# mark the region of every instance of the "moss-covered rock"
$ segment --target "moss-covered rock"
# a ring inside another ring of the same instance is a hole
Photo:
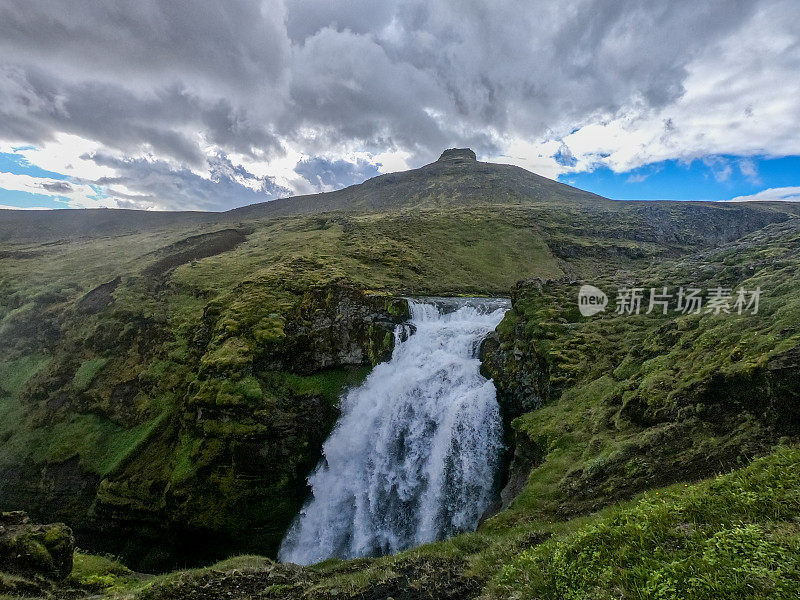
[[[373,366],[390,358],[394,345],[394,329],[397,324],[409,318],[408,302],[404,299],[366,294],[361,290],[348,285],[334,284],[309,289],[288,314],[284,328],[285,336],[280,345],[274,352],[265,352],[257,362],[275,368],[290,370],[296,373],[310,373],[334,366]]]
[[[0,570],[28,577],[60,580],[66,578],[72,570],[75,541],[71,529],[62,523],[46,525],[32,523],[25,513],[21,511],[0,513]]]

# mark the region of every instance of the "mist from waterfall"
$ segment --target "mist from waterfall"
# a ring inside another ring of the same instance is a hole
[[[342,400],[340,419],[323,447],[323,459],[308,479],[313,492],[282,542],[279,560],[308,565],[332,557],[347,558],[387,554],[477,528],[479,518],[494,498],[493,484],[502,444],[502,427],[493,383],[479,374],[478,348],[483,338],[497,326],[509,306],[507,301],[491,299],[433,299],[410,302],[411,322],[396,331],[396,345],[391,360],[376,367],[360,387],[350,390]]]

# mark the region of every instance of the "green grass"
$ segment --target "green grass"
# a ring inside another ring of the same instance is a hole
[[[609,599],[622,597],[636,599],[656,598],[694,600],[724,598],[793,599],[800,584],[800,524],[795,520],[800,511],[800,449],[793,446],[778,449],[774,454],[756,461],[748,467],[695,486],[678,486],[649,493],[632,506],[610,510],[567,536],[558,536],[521,554],[507,564],[495,582],[494,591],[499,597],[580,599],[584,598]]]
[[[31,429],[20,426],[20,406],[7,398],[0,406],[0,412],[4,411],[10,426],[3,436],[5,440],[0,455],[0,465],[11,466],[21,459],[36,464],[59,463],[75,456],[80,456],[81,465],[87,471],[104,477],[114,471],[116,467],[142,444],[143,444],[164,419],[167,413],[132,428],[127,428],[115,423],[104,417],[93,414],[76,414],[49,427]]]
[[[81,392],[88,389],[98,374],[109,361],[105,358],[94,358],[83,361],[75,373],[73,379],[73,390]]]
[[[758,315],[601,315],[588,319],[577,314],[576,299],[581,282],[562,281],[518,287],[514,307],[498,329],[507,358],[494,377],[500,389],[511,389],[528,368],[537,373],[544,406],[519,417],[512,423],[520,442],[536,448],[544,462],[533,471],[529,485],[515,501],[520,509],[496,517],[487,526],[508,526],[525,517],[548,518],[590,511],[649,487],[708,476],[716,468],[728,469],[766,451],[783,431],[791,434],[791,419],[785,410],[796,392],[780,370],[768,368],[775,361],[789,361],[800,344],[800,263],[796,254],[800,236],[794,223],[769,228],[769,258],[764,259],[763,232],[735,243],[736,253],[727,248],[641,270],[636,284],[643,286],[702,284],[706,289],[720,284],[751,289],[761,285],[764,295]],[[609,292],[623,283],[612,275],[592,281]]]
[[[300,289],[305,286],[344,278],[366,289],[427,293],[462,292],[489,293],[507,290],[517,279],[533,276],[552,277],[562,273],[539,232],[525,225],[529,217],[522,211],[499,208],[493,211],[477,208],[473,210],[425,211],[413,215],[395,214],[356,216],[330,215],[322,218],[294,217],[260,223],[248,240],[234,252],[221,254],[177,269],[172,279],[184,289],[207,294],[229,290],[244,282],[259,283],[264,296],[271,294],[280,302],[281,288]]]
[[[104,556],[94,555],[77,550],[74,555],[73,570],[66,581],[67,585],[80,587],[96,594],[101,592],[105,594],[122,593],[129,591],[139,586],[148,578],[133,572],[117,560]]]
[[[292,393],[302,396],[322,396],[329,403],[333,405],[337,404],[343,389],[360,385],[371,370],[367,367],[348,369],[329,369],[322,372],[304,376],[288,373],[276,373],[272,375],[278,378],[276,382],[282,380]]]
[[[12,360],[0,365],[0,390],[15,397],[19,395],[27,382],[38,372],[47,366],[51,359],[45,355],[28,355]]]
[[[184,434],[180,439],[174,450],[173,455],[174,462],[170,482],[177,485],[189,480],[196,475],[196,468],[195,460],[199,455],[200,448],[203,442],[202,438]]]
[[[50,361],[50,357],[42,355],[30,355],[6,362],[0,366],[0,449],[0,461],[9,454],[10,439],[25,428],[25,408],[18,399],[27,382],[37,373],[46,367]]]

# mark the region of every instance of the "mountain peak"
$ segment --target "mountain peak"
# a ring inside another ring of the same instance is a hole
[[[446,149],[441,155],[437,162],[452,162],[457,163],[472,162],[476,162],[477,160],[475,152],[469,148],[452,148],[450,149]]]

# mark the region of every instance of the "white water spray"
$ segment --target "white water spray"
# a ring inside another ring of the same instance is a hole
[[[396,334],[396,345],[391,360],[376,367],[361,386],[350,391],[342,400],[342,415],[324,446],[322,462],[308,479],[313,492],[284,539],[279,554],[280,561],[309,564],[333,557],[347,558],[387,554],[475,528],[493,498],[493,481],[502,444],[502,428],[493,383],[480,375],[477,351],[481,340],[495,328],[510,305],[504,300],[434,300],[410,302],[414,334],[406,338],[401,325]]]

